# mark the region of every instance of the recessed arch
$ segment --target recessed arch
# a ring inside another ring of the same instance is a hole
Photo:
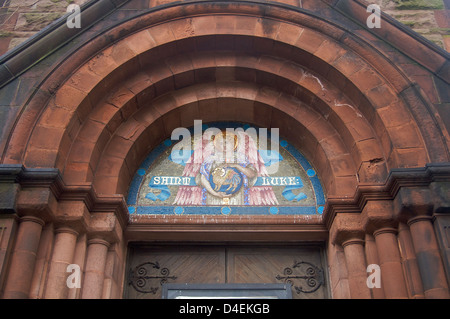
[[[209,85],[204,84],[185,91],[181,90],[175,95],[164,96],[157,100],[154,108],[149,107],[141,109],[120,126],[103,153],[105,157],[129,158],[127,167],[132,176],[140,163],[139,158],[146,156],[148,151],[145,147],[154,147],[164,139],[170,136],[173,129],[183,126],[192,126],[194,120],[201,118],[201,110],[207,110],[213,115],[205,118],[205,122],[211,122],[219,119],[227,121],[242,121],[266,127],[279,127],[281,135],[286,136],[308,155],[315,158],[316,162],[321,164],[324,172],[331,172],[331,165],[324,159],[331,158],[333,163],[338,164],[332,167],[337,170],[341,165],[346,167],[345,174],[340,170],[341,177],[351,177],[355,180],[352,186],[356,186],[355,166],[352,158],[335,129],[327,122],[320,123],[308,129],[308,117],[302,117],[297,115],[297,119],[278,109],[277,104],[288,103],[279,97],[275,106],[266,103],[265,99],[255,97],[255,99],[239,98],[229,90],[230,95],[226,95],[228,84],[217,83]],[[107,185],[109,191],[116,190],[113,185],[117,185],[117,176],[115,172],[121,171],[124,163],[116,162],[120,167],[108,168],[112,163],[99,161],[97,169],[101,172],[100,176],[116,177],[115,184],[110,180],[103,185]],[[205,95],[201,98],[190,96],[193,100],[188,100],[192,90],[208,90],[210,95]],[[247,94],[253,88],[255,96],[260,88],[247,86]],[[158,114],[157,110],[165,107],[169,109],[162,115]],[[185,101],[183,105],[173,104],[176,99]],[[130,180],[127,180],[120,189],[124,189]],[[320,146],[319,140],[326,145],[325,149]],[[220,99],[216,92],[221,92]],[[241,86],[245,88],[244,84],[236,83]],[[305,111],[299,109],[299,113]],[[135,153],[139,151],[143,153]]]
[[[367,122],[360,113],[345,100],[341,93],[337,91],[337,96],[333,98],[331,92],[326,101],[335,101],[340,98],[338,106],[332,104],[326,104],[321,98],[317,98],[306,88],[297,85],[290,93],[285,87],[270,87],[271,83],[281,82],[280,76],[268,74],[259,73],[267,82],[252,83],[244,82],[246,72],[256,71],[253,69],[243,69],[243,77],[236,76],[236,68],[231,67],[231,71],[224,67],[209,67],[198,70],[204,77],[213,79],[220,82],[195,84],[193,76],[191,85],[183,89],[179,89],[174,93],[170,92],[152,101],[148,96],[154,97],[156,84],[142,89],[142,83],[137,87],[132,87],[137,81],[133,78],[125,81],[121,88],[116,90],[117,93],[105,99],[104,103],[96,109],[90,117],[91,122],[80,132],[82,140],[88,135],[90,142],[94,142],[92,134],[83,134],[83,130],[91,131],[93,126],[100,126],[99,122],[104,123],[104,131],[114,130],[119,124],[117,117],[123,117],[121,111],[128,113],[135,111],[139,108],[138,114],[142,114],[142,109],[160,115],[171,109],[180,107],[185,103],[192,103],[202,99],[235,98],[241,97],[263,103],[272,105],[290,116],[301,118],[306,121],[305,126],[314,124],[322,130],[317,133],[319,141],[331,135],[351,136],[346,146],[351,151],[356,141],[376,139],[375,135]],[[311,74],[307,73],[301,79],[314,90],[319,86],[323,86],[319,79]],[[359,126],[359,132],[350,132],[343,122]],[[73,162],[80,162],[78,148],[73,151],[77,157]],[[150,83],[146,77],[139,74],[137,77],[142,79],[143,83]],[[218,112],[211,111],[212,116],[221,116],[219,107]],[[248,103],[250,112],[252,112],[254,107],[253,103]],[[383,157],[380,151],[374,158]],[[284,83],[289,84],[290,79],[284,79]],[[138,92],[136,98],[130,91]],[[328,126],[333,126],[337,128],[326,130]],[[225,78],[217,77],[222,73]],[[303,91],[295,96],[295,92]],[[106,133],[98,132],[99,136]],[[310,107],[310,101],[315,101]],[[197,117],[202,115],[197,111]],[[136,115],[135,119],[143,116]],[[299,72],[306,72],[298,68]],[[358,152],[354,156],[359,157]],[[342,155],[349,153],[345,151]],[[166,130],[165,134],[170,135]],[[239,81],[237,83],[230,80]],[[68,162],[72,162],[69,157]]]
[[[382,275],[397,274],[383,290],[387,297],[420,297],[421,292],[408,289],[422,282],[429,289],[422,295],[448,297],[447,289],[435,283],[446,282],[441,260],[425,258],[413,269],[401,269],[401,251],[413,244],[404,231],[409,231],[414,242],[422,238],[424,229],[439,238],[444,220],[441,213],[446,210],[445,183],[448,176],[448,134],[437,107],[430,102],[446,96],[441,87],[432,88],[435,78],[447,82],[448,56],[386,18],[387,29],[369,31],[365,25],[363,1],[300,1],[308,10],[274,1],[181,1],[143,10],[150,2],[127,0],[125,4],[81,32],[61,32],[62,19],[8,57],[3,69],[11,68],[5,79],[24,97],[7,97],[18,106],[9,105],[15,122],[9,124],[0,174],[8,192],[7,219],[20,236],[5,234],[18,247],[34,242],[25,265],[20,251],[11,251],[5,296],[18,296],[61,297],[67,296],[63,270],[56,263],[88,265],[81,293],[83,297],[120,296],[129,278],[119,276],[131,268],[124,257],[134,248],[127,244],[134,241],[171,243],[200,242],[210,245],[236,243],[311,245],[313,241],[325,245],[328,263],[320,263],[329,270],[329,283],[334,297],[374,296],[360,279],[366,263],[379,263],[373,254],[367,259],[367,253],[376,246],[380,260],[390,258],[394,261],[382,269]],[[207,123],[227,120],[268,128],[280,128],[282,136],[305,156],[317,171],[327,194],[326,204],[313,207],[318,214],[276,214],[272,211],[263,216],[238,215],[194,216],[170,214],[129,215],[125,198],[140,162],[178,127],[190,127],[195,119]],[[119,5],[123,1],[97,1],[95,5]],[[34,256],[42,256],[51,252],[47,262],[35,262]],[[95,16],[98,8],[94,5],[83,12]],[[58,36],[77,34],[69,41],[59,41]],[[435,242],[426,249],[437,252],[439,246]],[[430,261],[438,271],[428,274]],[[276,273],[292,265],[290,259]],[[421,279],[417,269],[428,275]],[[395,38],[406,42],[397,45]]]
[[[122,24],[121,29],[130,32],[112,45],[99,52],[75,71],[51,96],[47,105],[48,112],[43,110],[22,155],[29,166],[53,166],[64,168],[66,161],[76,172],[76,160],[67,159],[71,152],[79,155],[80,144],[74,143],[85,128],[95,126],[89,119],[101,113],[99,108],[110,90],[115,90],[117,101],[106,101],[110,109],[125,100],[130,102],[124,104],[98,136],[98,142],[91,146],[89,163],[96,160],[119,123],[140,107],[140,100],[155,98],[160,93],[169,92],[189,83],[190,77],[208,76],[209,68],[214,68],[216,76],[237,80],[241,77],[247,82],[250,75],[259,86],[274,80],[278,89],[287,91],[288,95],[312,106],[315,101],[317,105],[334,104],[334,108],[320,109],[322,117],[316,121],[331,122],[345,141],[347,151],[341,155],[351,154],[357,169],[348,177],[375,176],[363,172],[377,168],[376,181],[384,180],[389,168],[407,166],[422,166],[429,160],[429,154],[416,124],[402,100],[397,97],[397,92],[407,87],[408,83],[400,73],[394,74],[392,65],[374,54],[361,57],[360,53],[369,50],[366,46],[363,51],[357,45],[361,40],[355,40],[350,48],[336,40],[341,37],[350,38],[343,30],[334,26],[325,33],[319,29],[317,23],[323,26],[324,21],[302,20],[302,24],[293,24],[292,18],[282,21],[265,16],[223,14],[219,15],[199,16],[198,12],[184,18],[144,27],[149,15],[162,13],[158,11],[137,18],[137,24],[129,28],[131,21]],[[132,89],[118,86],[129,74],[155,64],[161,56],[166,56],[166,65],[161,66],[153,75],[131,77],[136,81]],[[246,45],[260,54],[258,58],[238,59],[235,52],[227,55],[227,44],[235,50]],[[181,60],[172,54],[179,47],[190,59]],[[12,135],[11,145],[16,145],[25,135]],[[50,144],[45,138],[47,134],[58,135]],[[92,172],[88,174],[85,161],[86,182],[96,169],[90,166]],[[283,112],[290,116],[289,103],[285,103]],[[330,95],[324,94],[325,83],[329,84]],[[108,32],[111,37],[118,36],[115,28]],[[408,154],[412,150],[416,156],[412,162]],[[7,154],[6,158],[11,160],[19,154]],[[409,139],[404,136],[412,134],[418,138]],[[232,23],[223,23],[225,15]],[[349,121],[348,114],[352,114],[355,120]],[[377,150],[368,156],[366,150]],[[211,58],[211,50],[215,53],[214,62]],[[383,163],[384,167],[379,170],[378,163]],[[144,93],[140,86],[148,89]],[[211,49],[211,39],[215,43]],[[274,100],[281,97],[270,96]],[[326,141],[321,146],[327,147]],[[305,16],[304,12],[296,13]],[[211,65],[200,65],[205,62]],[[359,81],[362,77],[367,81]]]

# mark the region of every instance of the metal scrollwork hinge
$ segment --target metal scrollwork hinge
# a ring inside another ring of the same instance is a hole
[[[150,293],[155,294],[158,290],[158,286],[155,287],[155,281],[159,281],[160,286],[165,283],[169,280],[174,280],[178,278],[175,276],[169,276],[171,271],[167,268],[161,268],[158,262],[155,262],[146,262],[137,266],[133,269],[130,269],[129,278],[129,285],[132,285],[136,291],[143,293]]]
[[[318,290],[324,283],[324,275],[323,270],[312,264],[308,262],[300,262],[294,261],[294,266],[285,268],[282,275],[277,275],[275,279],[284,281],[286,283],[290,283],[294,288],[297,294],[304,293],[312,293]]]

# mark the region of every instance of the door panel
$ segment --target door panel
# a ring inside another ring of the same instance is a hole
[[[325,280],[322,256],[317,247],[298,247],[294,248],[286,247],[278,247],[262,248],[247,247],[243,248],[227,248],[227,283],[291,283],[293,287],[292,294],[294,298],[300,298],[304,299],[315,298],[326,298]]]
[[[222,245],[210,246],[165,246],[131,245],[129,248],[127,282],[124,293],[124,298],[141,299],[161,298],[162,283],[193,283],[198,284],[209,283],[292,283],[292,298],[327,298],[327,291],[324,270],[326,264],[321,246],[314,245],[302,246],[226,246]]]
[[[225,253],[224,249],[220,249],[201,246],[194,247],[182,246],[175,247],[171,246],[147,247],[139,247],[130,247],[129,261],[128,282],[125,292],[126,298],[137,299],[157,299],[161,298],[161,286],[163,282],[174,283],[225,283]]]

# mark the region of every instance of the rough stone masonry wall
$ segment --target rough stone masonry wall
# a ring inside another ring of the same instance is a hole
[[[444,48],[448,51],[450,51],[450,0],[368,0],[368,2],[372,2],[378,4],[384,12],[396,19],[439,46]]]
[[[52,22],[66,13],[67,6],[72,3],[80,5],[90,0],[0,0],[0,55],[5,53],[48,25]],[[450,52],[450,0],[367,0],[368,3],[375,3],[380,5],[381,9],[439,46],[444,48]],[[154,4],[171,2],[166,0],[162,1],[148,0]],[[278,2],[287,2],[282,0]]]
[[[66,10],[69,4],[76,4],[80,5],[90,0],[0,0],[0,55],[6,52],[24,41],[66,13]]]

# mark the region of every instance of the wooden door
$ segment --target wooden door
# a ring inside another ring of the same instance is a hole
[[[312,245],[304,246],[226,246],[222,245],[208,246],[204,245],[194,246],[167,246],[133,245],[129,247],[128,262],[128,267],[124,297],[134,299],[146,299],[161,298],[162,284],[167,283],[219,284],[228,283],[292,283],[292,298],[327,298],[324,255],[321,246]]]
[[[157,299],[161,298],[162,283],[225,283],[225,250],[206,246],[197,246],[193,247],[180,245],[182,246],[134,246],[130,247],[129,256],[129,264],[127,284],[125,291],[125,297],[132,299]]]
[[[320,247],[316,246],[298,247],[275,247],[234,247],[226,249],[227,260],[226,275],[228,283],[288,283],[292,284],[292,296],[296,299],[321,299],[327,297],[327,292],[325,279],[324,262]]]

